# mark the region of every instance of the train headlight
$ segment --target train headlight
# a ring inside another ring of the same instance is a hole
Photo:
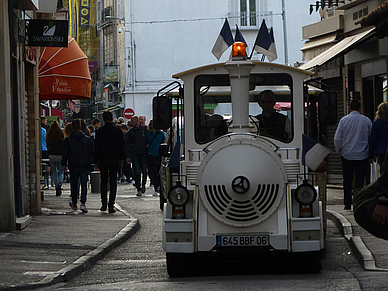
[[[316,200],[317,194],[316,190],[315,189],[312,185],[303,183],[305,184],[303,184],[299,185],[295,191],[295,198],[299,204],[300,203],[302,205],[310,205]]]
[[[234,42],[232,48],[232,59],[238,60],[247,59],[246,47],[245,43],[241,42]]]
[[[186,205],[188,203],[189,199],[189,192],[186,187],[182,186],[180,183],[176,183],[178,184],[171,188],[168,194],[168,198],[171,204],[176,207],[182,207]]]

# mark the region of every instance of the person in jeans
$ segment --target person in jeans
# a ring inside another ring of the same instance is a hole
[[[81,119],[76,119],[72,121],[73,132],[65,139],[63,147],[62,165],[65,171],[66,164],[70,172],[71,198],[69,205],[73,210],[77,210],[77,201],[79,192],[77,184],[79,179],[81,183],[81,202],[80,209],[83,213],[87,213],[88,211],[85,205],[87,197],[87,181],[90,170],[92,157],[94,152],[93,141],[81,131]]]
[[[135,186],[137,189],[137,196],[142,196],[145,192],[145,188],[147,176],[147,127],[143,125],[140,125],[138,116],[134,115],[131,119],[132,127],[127,133],[126,144],[125,143],[126,149],[127,163],[132,163],[134,174]]]
[[[121,129],[114,126],[112,122],[113,118],[111,111],[104,111],[103,116],[104,126],[100,127],[96,132],[95,139],[95,154],[94,159],[97,166],[100,170],[101,186],[101,198],[102,206],[99,211],[106,211],[108,206],[109,213],[116,213],[114,207],[117,191],[117,175],[119,166],[123,164],[125,157],[124,137]],[[109,201],[107,201],[107,192],[108,178],[109,180],[110,190],[109,197]]]
[[[351,100],[349,108],[349,114],[341,118],[334,136],[334,143],[336,151],[341,154],[341,158],[343,174],[344,204],[344,210],[351,210],[352,198],[351,190],[352,192],[353,175],[355,172],[355,188],[362,188],[364,185],[364,181],[366,176],[366,172],[369,160],[369,150],[368,141],[370,136],[372,124],[370,119],[360,113],[361,103],[357,100]]]
[[[147,136],[148,150],[147,160],[148,170],[150,178],[153,182],[154,192],[153,196],[158,196],[158,192],[160,191],[160,179],[159,172],[161,165],[161,158],[159,154],[159,148],[161,144],[165,141],[165,134],[163,131],[157,130],[153,127],[153,119],[149,120]]]
[[[61,194],[63,178],[63,169],[61,165],[64,139],[64,134],[58,123],[54,121],[49,128],[46,135],[46,145],[47,143],[49,161],[51,166],[51,170],[53,175],[54,184],[56,189],[56,196],[60,196]]]

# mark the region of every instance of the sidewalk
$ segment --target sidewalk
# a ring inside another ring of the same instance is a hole
[[[70,184],[64,182],[62,196],[56,197],[54,187],[50,187],[50,190],[44,190],[44,201],[42,201],[42,215],[32,216],[32,221],[24,230],[7,233],[0,233],[0,290],[27,290],[49,285],[68,280],[76,276],[81,272],[89,268],[113,249],[121,244],[138,230],[140,226],[138,220],[133,218],[116,204],[117,213],[111,214],[99,211],[101,205],[99,193],[91,193],[89,188],[86,205],[89,211],[86,215],[79,210],[73,211],[69,206]]]
[[[334,222],[337,227],[347,240],[355,256],[365,270],[372,271],[388,271],[388,257],[387,253],[388,245],[388,241],[374,237],[356,223],[352,210],[344,210],[343,199],[343,191],[342,187],[337,187],[328,185],[327,194],[327,211],[328,219]]]

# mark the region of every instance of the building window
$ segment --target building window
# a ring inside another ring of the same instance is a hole
[[[240,26],[255,26],[257,25],[256,14],[256,0],[240,0]]]

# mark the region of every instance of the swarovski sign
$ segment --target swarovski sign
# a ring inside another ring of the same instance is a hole
[[[68,20],[52,20],[42,19],[38,20],[36,19],[32,20],[26,20],[27,40],[27,46],[55,47],[68,47]]]

